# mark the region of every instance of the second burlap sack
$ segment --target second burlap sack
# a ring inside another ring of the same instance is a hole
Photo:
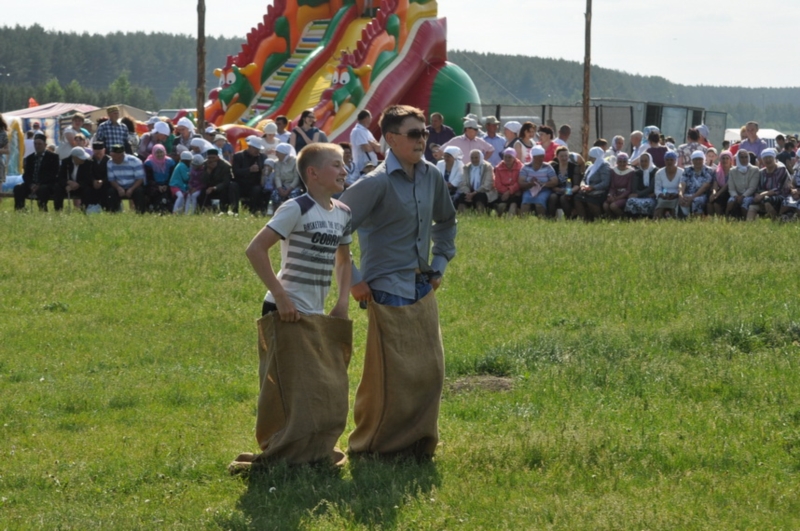
[[[386,306],[371,302],[369,306],[369,322],[363,374],[357,391],[354,408],[355,429],[349,437],[349,452],[354,453],[412,453],[418,456],[432,456],[438,443],[438,417],[444,378],[444,356],[435,294],[431,292],[413,305],[400,307]]]

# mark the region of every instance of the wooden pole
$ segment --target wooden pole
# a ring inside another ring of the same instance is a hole
[[[591,68],[591,30],[592,8],[592,0],[587,0],[586,4],[585,23],[585,48],[584,71],[583,108],[582,139],[582,154],[585,160],[588,156],[589,144],[590,116]]]
[[[201,133],[205,128],[204,106],[205,100],[205,17],[206,10],[205,5],[205,0],[198,0],[197,8],[198,18],[197,58],[197,74],[196,97],[196,126]]]

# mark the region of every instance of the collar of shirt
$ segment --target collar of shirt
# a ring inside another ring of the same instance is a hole
[[[387,154],[385,161],[387,173],[392,174],[397,171],[401,172],[404,177],[410,181],[426,175],[428,171],[428,166],[423,160],[414,165],[414,176],[408,176],[399,161],[391,150]]]

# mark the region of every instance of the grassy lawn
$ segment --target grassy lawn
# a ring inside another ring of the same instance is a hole
[[[0,529],[564,529],[799,529],[800,517],[800,300],[797,290],[800,224],[694,222],[581,224],[461,217],[457,258],[449,267],[439,298],[448,374],[440,421],[442,445],[433,464],[353,460],[337,475],[323,469],[282,467],[246,478],[228,476],[225,465],[239,452],[257,450],[253,432],[257,387],[256,320],[264,292],[244,256],[244,247],[265,221],[244,215],[239,218],[13,214],[9,198],[0,207]],[[351,303],[356,346],[350,369],[351,399],[360,378],[366,326],[365,313]]]

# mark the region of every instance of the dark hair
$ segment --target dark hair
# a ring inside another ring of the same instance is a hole
[[[313,115],[314,114],[312,109],[305,109],[301,114],[301,116],[299,122],[300,124],[304,123],[305,119],[309,116]]]
[[[700,135],[699,131],[695,128],[690,128],[687,133],[688,139],[695,142],[699,141]]]
[[[539,133],[544,133],[550,136],[551,139],[554,138],[554,134],[553,129],[546,125],[539,128]]]
[[[778,134],[777,136],[776,134],[775,140],[785,140],[785,136],[782,134]]]
[[[344,150],[348,150],[352,151],[352,147],[351,143],[347,142],[340,142],[338,145]]]
[[[565,146],[560,146],[555,150],[555,154],[557,157],[559,153],[563,151],[569,152],[569,149]]]
[[[333,152],[341,154],[342,149],[339,145],[330,143],[318,142],[306,146],[297,154],[297,168],[303,183],[306,183],[306,173],[309,167],[319,167],[325,160],[327,155]]]
[[[0,130],[6,131],[8,130],[8,126],[0,113]]]
[[[364,109],[365,110],[360,111],[357,116],[357,119],[359,122],[367,118],[371,118],[371,114],[368,110]]]
[[[525,133],[529,131],[535,132],[536,130],[536,125],[529,121],[523,124],[520,129],[518,134],[519,138],[523,138],[525,137]]]
[[[786,149],[790,150],[794,148],[796,144],[795,143],[794,141],[790,140],[789,140],[784,144],[784,148],[786,151]]]
[[[279,115],[275,117],[274,121],[277,123],[282,121],[285,125],[288,124],[288,118],[284,115]]]
[[[594,142],[593,147],[606,147],[608,146],[608,142],[607,140],[603,138],[599,138]]]
[[[384,110],[380,119],[380,127],[383,135],[389,132],[397,132],[406,118],[414,118],[420,120],[424,125],[425,117],[423,111],[415,107],[407,105],[392,105]]]
[[[654,131],[652,131],[648,134],[647,141],[653,143],[658,143],[660,140],[660,134]]]
[[[135,133],[135,125],[132,120],[128,117],[123,117],[120,121],[120,123],[124,124],[127,128],[130,134],[131,133]]]
[[[664,139],[665,143],[671,143],[675,144],[675,140],[673,137],[669,136],[668,136]]]
[[[722,142],[722,145],[723,149],[727,149],[730,145],[730,141],[726,140]]]
[[[569,125],[565,124],[559,128],[559,134],[570,134],[571,132],[571,128]]]

